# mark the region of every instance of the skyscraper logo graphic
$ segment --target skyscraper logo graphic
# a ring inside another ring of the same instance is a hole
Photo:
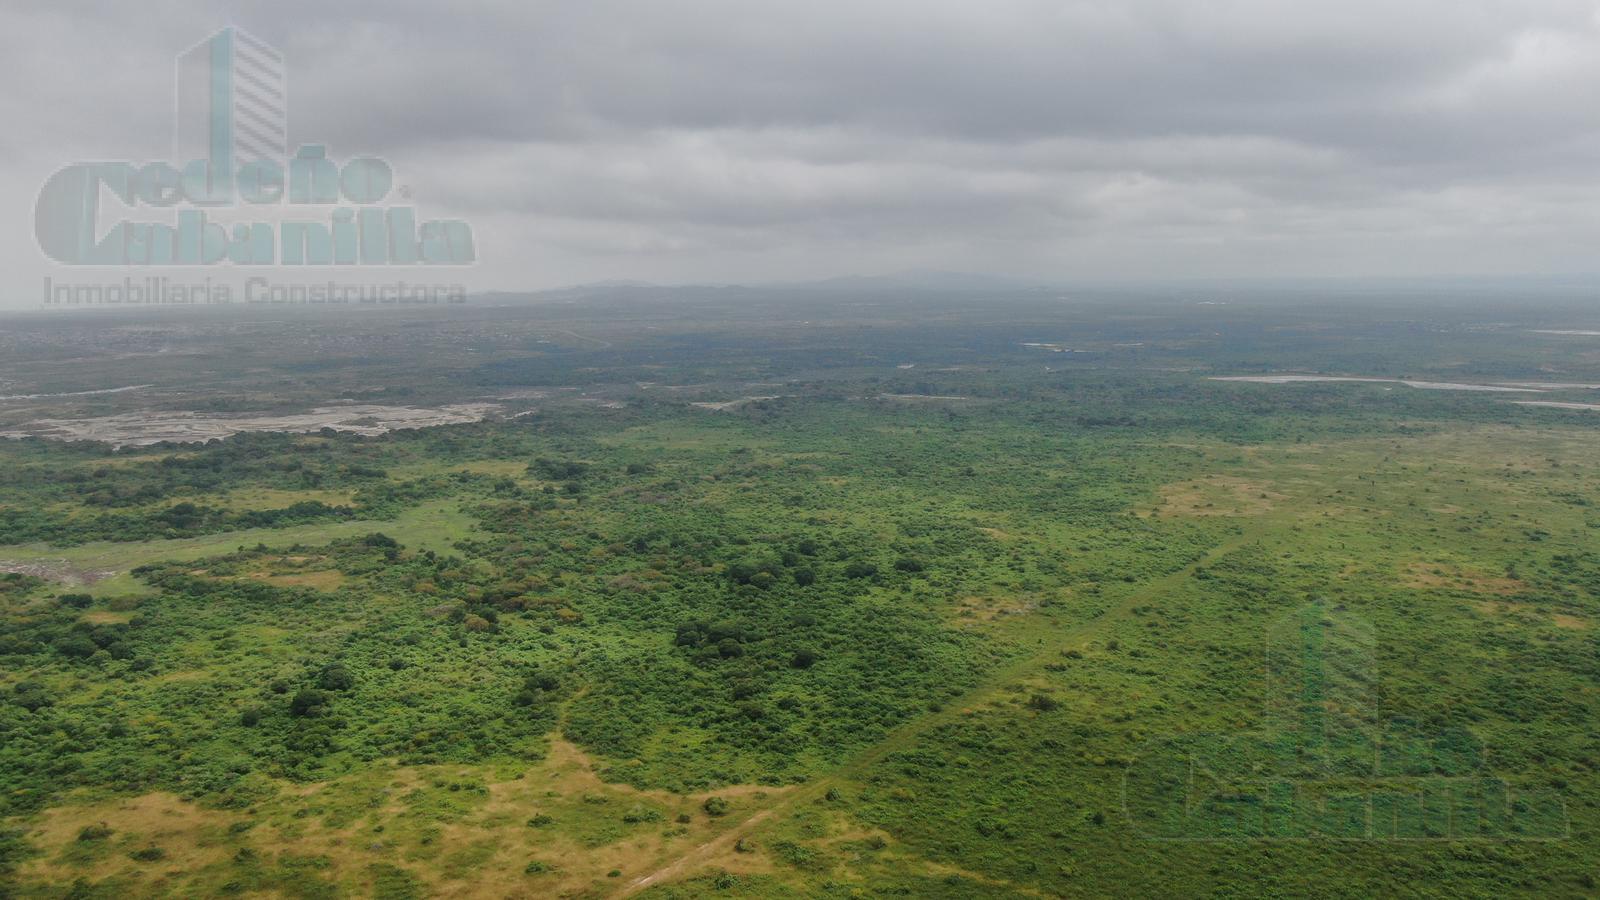
[[[223,265],[344,266],[468,265],[477,259],[471,227],[461,220],[422,220],[410,204],[390,205],[387,201],[395,184],[392,166],[379,156],[360,156],[338,162],[322,144],[303,144],[291,150],[287,131],[288,88],[285,58],[277,48],[235,26],[222,29],[177,55],[172,158],[168,161],[110,161],[74,163],[55,172],[40,190],[35,209],[35,235],[42,252],[57,263],[81,266]],[[136,218],[148,208],[150,220]]]
[[[179,160],[208,158],[215,162],[231,158],[235,164],[286,159],[289,155],[287,132],[287,82],[283,57],[278,50],[237,27],[226,27],[178,56],[173,158]]]

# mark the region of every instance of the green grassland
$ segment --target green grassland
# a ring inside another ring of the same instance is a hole
[[[1502,396],[1367,384],[1243,385],[1202,377],[1280,369],[1290,347],[1325,373],[1586,381],[1600,360],[1576,351],[1552,372],[1545,338],[1491,341],[1468,329],[1365,342],[1362,320],[1311,329],[1312,311],[1238,313],[1221,341],[1183,316],[1059,321],[1023,307],[1004,332],[943,318],[855,343],[856,324],[829,341],[749,330],[746,343],[694,330],[547,321],[527,335],[564,330],[593,339],[502,348],[498,359],[439,358],[497,386],[588,383],[616,404],[556,399],[519,418],[371,436],[255,434],[199,445],[125,448],[28,440],[0,442],[0,648],[0,895],[59,896],[1348,896],[1587,896],[1597,890],[1600,696],[1600,455],[1592,412],[1515,407]],[[1172,787],[1174,748],[1198,746],[1216,783]],[[653,383],[700,373],[719,379],[684,397],[632,382],[647,370]],[[1015,350],[1016,342],[1071,337],[1093,358]],[[458,381],[426,376],[419,391],[447,400]],[[717,409],[694,404],[767,397]]]

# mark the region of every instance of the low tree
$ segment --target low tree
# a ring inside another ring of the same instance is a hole
[[[297,692],[291,700],[290,705],[291,716],[300,717],[309,717],[319,714],[327,704],[329,699],[327,695],[320,691],[307,688]]]

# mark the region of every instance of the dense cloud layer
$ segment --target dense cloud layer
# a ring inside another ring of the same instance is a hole
[[[1600,17],[1595,3],[1575,0],[1056,0],[763,3],[602,1],[579,3],[487,3],[470,12],[441,3],[236,3],[232,21],[282,48],[290,64],[291,140],[326,143],[339,155],[378,152],[393,160],[426,213],[468,216],[480,233],[484,258],[473,287],[529,287],[600,278],[679,280],[783,279],[918,267],[959,268],[1051,277],[1594,271],[1591,247],[1600,246]],[[23,272],[45,272],[30,237],[33,190],[57,165],[76,158],[164,157],[169,149],[172,55],[227,21],[201,4],[63,4],[0,12],[11,138],[0,145],[14,216],[7,218],[5,259]]]

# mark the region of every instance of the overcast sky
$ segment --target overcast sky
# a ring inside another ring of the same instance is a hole
[[[288,61],[290,144],[325,143],[334,157],[381,153],[426,216],[458,216],[472,223],[483,259],[467,279],[473,289],[547,287],[590,280],[751,281],[924,269],[980,271],[1043,278],[1489,274],[1600,272],[1600,4],[1578,0],[912,0],[496,2],[80,3],[58,0],[0,8],[0,69],[8,132],[0,146],[5,207],[0,254],[32,305],[41,276],[86,277],[46,262],[33,241],[34,196],[49,173],[76,159],[164,159],[171,155],[174,55],[223,25],[235,24],[279,47]]]

